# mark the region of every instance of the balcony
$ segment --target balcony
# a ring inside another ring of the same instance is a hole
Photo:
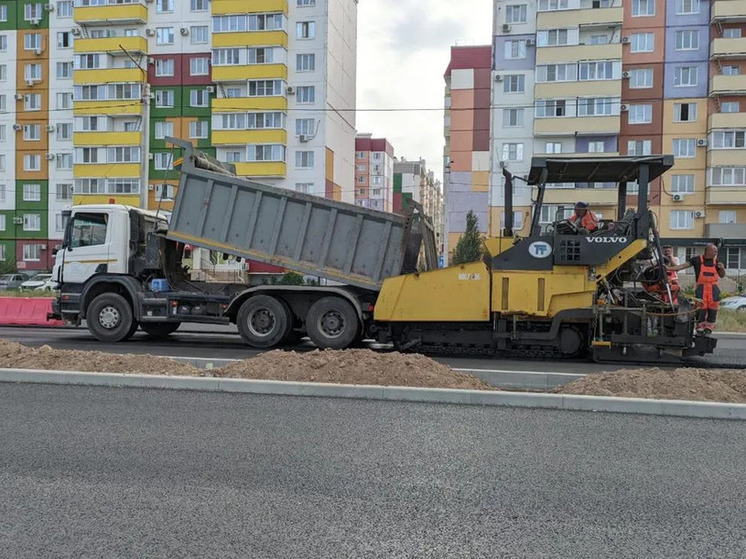
[[[534,89],[535,97],[539,99],[557,99],[581,97],[587,95],[590,89],[594,94],[603,97],[621,97],[622,83],[620,78],[615,80],[601,80],[585,81],[563,82],[537,83]]]
[[[746,94],[746,75],[717,75],[712,77],[710,84],[710,95],[727,95],[731,94],[736,95],[741,95]]]
[[[138,68],[105,68],[101,69],[81,70],[75,70],[74,75],[74,85],[118,83],[136,83],[145,81],[146,75],[143,71]]]
[[[746,238],[746,224],[732,223],[726,224],[705,224],[705,236],[711,238]]]
[[[746,159],[746,149],[742,148],[736,149],[714,149],[708,148],[707,167],[739,167],[743,166]]]
[[[742,112],[738,113],[716,113],[709,116],[709,129],[741,128],[746,130],[746,112]]]
[[[288,13],[288,0],[252,0],[250,3],[245,0],[212,0],[212,16],[227,14],[253,13],[266,12],[276,12]]]
[[[540,47],[536,49],[536,65],[542,64],[566,62],[576,62],[580,60],[586,61],[591,60],[606,60],[617,59],[621,60],[622,56],[622,46],[620,42],[615,44],[597,45],[582,45],[562,46]]]
[[[606,135],[619,134],[620,130],[620,117],[617,115],[609,116],[581,117],[541,118],[534,119],[534,131],[535,135],[545,135],[549,136],[558,135],[590,134],[601,135]]]
[[[132,100],[113,99],[109,100],[84,101],[76,100],[74,103],[74,113],[76,116],[89,115],[106,115],[115,116],[140,115],[142,111],[142,104],[139,99]]]
[[[623,21],[623,7],[615,7],[611,8],[583,9],[539,12],[537,16],[537,29],[551,29],[572,27],[579,26],[606,26],[621,25]]]
[[[746,204],[746,187],[708,187],[706,190],[706,204],[719,205],[741,205]]]
[[[256,64],[254,65],[247,65],[213,66],[212,71],[212,79],[216,82],[225,82],[238,81],[245,82],[246,80],[261,79],[287,79],[288,73],[288,67],[284,64]]]
[[[141,136],[140,132],[111,131],[90,131],[86,132],[74,132],[74,144],[77,146],[112,146],[139,145],[141,142]]]
[[[84,25],[94,25],[143,24],[147,22],[148,18],[148,12],[147,7],[144,2],[129,4],[115,4],[113,0],[109,0],[109,5],[86,7],[76,7],[74,10],[74,22]]]
[[[227,47],[278,46],[288,47],[288,35],[286,31],[253,31],[251,32],[226,32],[214,33],[212,36],[212,44],[213,48]]]
[[[711,57],[717,59],[740,58],[746,57],[746,37],[742,37],[740,38],[716,38],[712,41],[711,50]]]
[[[234,145],[257,144],[287,144],[287,132],[283,129],[264,129],[260,130],[213,130],[212,135],[212,143],[215,145]]]
[[[276,110],[287,111],[288,103],[287,97],[277,96],[271,97],[247,97],[225,98],[219,98],[213,99],[212,104],[213,112],[241,112],[271,110]]]
[[[146,38],[134,36],[122,37],[98,38],[93,39],[79,38],[74,41],[74,49],[76,53],[105,53],[126,55],[123,49],[131,53],[147,53],[148,49],[148,43]]]
[[[282,178],[286,176],[286,162],[241,162],[235,164],[236,170],[236,174],[240,176],[253,177],[273,177]]]
[[[99,164],[74,164],[74,178],[104,178],[108,177],[129,178],[136,178],[140,177],[141,171],[141,167],[140,163],[103,163]]]
[[[743,2],[739,0],[715,0],[712,2],[711,13],[711,22],[741,22],[746,21],[746,10],[744,10]]]
[[[544,204],[563,204],[572,206],[579,200],[586,202],[595,207],[602,206],[612,206],[616,205],[618,200],[616,188],[546,188],[544,196]]]

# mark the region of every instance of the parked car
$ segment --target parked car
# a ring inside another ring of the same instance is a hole
[[[721,307],[724,308],[734,310],[746,311],[746,296],[732,296],[726,298],[721,301]]]
[[[0,290],[7,290],[16,289],[20,288],[21,284],[29,279],[29,275],[18,273],[16,274],[7,274],[0,276]]]
[[[57,289],[57,282],[53,281],[53,277],[51,273],[38,274],[20,285],[21,290],[36,290],[51,291]]]

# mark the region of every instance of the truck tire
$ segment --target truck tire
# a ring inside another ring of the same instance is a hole
[[[246,300],[239,310],[237,317],[237,325],[239,333],[247,344],[253,347],[263,349],[270,348],[280,344],[289,333],[292,327],[291,313],[288,307],[283,301],[267,295],[257,295]]]
[[[180,328],[180,322],[144,322],[140,324],[140,328],[151,338],[162,338],[166,337]]]
[[[132,328],[135,323],[131,306],[125,298],[115,293],[105,293],[96,297],[88,307],[86,314],[86,321],[88,329],[98,340],[106,342],[117,342],[125,340],[133,334]]]
[[[344,349],[349,347],[357,340],[360,330],[358,316],[353,306],[347,301],[339,297],[329,296],[321,299],[314,303],[309,310],[306,319],[307,334],[316,346],[322,349]]]

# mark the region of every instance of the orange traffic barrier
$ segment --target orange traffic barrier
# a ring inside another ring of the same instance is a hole
[[[0,297],[0,326],[38,326],[57,327],[64,326],[64,321],[58,320],[47,320],[47,314],[51,312],[53,298],[41,297]]]

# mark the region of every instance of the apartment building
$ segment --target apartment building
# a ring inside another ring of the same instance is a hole
[[[404,212],[411,201],[419,203],[427,216],[431,219],[435,233],[437,251],[440,256],[444,251],[443,239],[444,235],[444,220],[445,208],[441,182],[435,179],[433,171],[428,170],[425,159],[414,160],[407,160],[402,158],[394,163],[393,170],[393,213],[400,213]]]
[[[373,138],[371,134],[357,134],[355,142],[355,175],[354,196],[355,204],[367,208],[389,212],[393,212],[393,168],[395,159],[393,146],[384,138]]]
[[[638,155],[667,152],[676,156],[674,169],[651,185],[650,199],[664,241],[675,245],[681,258],[692,253],[708,239],[722,239],[729,267],[746,267],[746,251],[740,251],[746,232],[746,191],[743,138],[746,85],[742,32],[746,29],[746,4],[738,0],[595,0],[496,0],[494,4],[492,147],[492,183],[499,191],[493,198],[493,229],[497,212],[501,214],[500,173],[503,166],[520,177],[527,173],[533,155],[573,154]],[[598,215],[609,218],[615,216],[615,185],[598,183],[550,184],[540,220],[543,224],[569,215],[576,200],[587,201]],[[517,229],[526,234],[531,191],[519,183],[516,191]]]
[[[176,190],[177,176],[172,166],[180,155],[164,142],[167,135],[188,139],[207,152],[235,164],[240,175],[299,191],[353,201],[354,177],[356,46],[356,0],[264,0],[256,3],[231,0],[0,0],[0,205],[0,260],[28,269],[49,269],[65,228],[64,210],[74,203],[119,203],[170,210]]]
[[[491,59],[491,46],[453,46],[451,50],[450,61],[445,73],[444,162],[444,189],[445,217],[444,254],[450,254],[464,231],[468,212],[473,211],[478,217],[480,229],[486,233],[489,224],[490,192],[490,131]]]

